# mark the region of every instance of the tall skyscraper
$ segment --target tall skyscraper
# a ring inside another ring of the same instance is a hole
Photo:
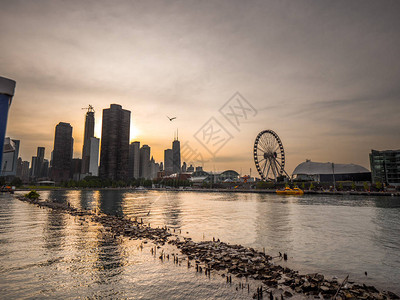
[[[171,175],[173,172],[173,153],[172,149],[165,149],[164,152],[164,165],[165,175]]]
[[[141,177],[139,172],[140,166],[140,143],[139,141],[135,141],[130,144],[129,149],[129,166],[128,168],[129,178],[133,178],[137,179]]]
[[[27,161],[22,161],[22,169],[21,178],[23,182],[28,182],[29,180],[29,162]]]
[[[143,145],[140,149],[140,170],[139,168],[140,175],[139,173],[140,178],[150,179],[151,174],[150,173],[150,147],[147,145]]]
[[[3,161],[2,157],[3,155],[4,137],[5,139],[6,128],[9,108],[11,104],[15,89],[16,81],[7,78],[0,77],[0,174],[3,169],[1,165]]]
[[[2,160],[0,174],[2,176],[16,176],[17,172],[17,163],[18,159],[20,142],[19,140],[15,140],[8,137],[5,140],[4,144]]]
[[[86,115],[84,136],[82,154],[82,166],[81,173],[84,174],[89,174],[90,158],[90,154],[91,150],[90,143],[90,139],[95,136],[94,135],[95,118],[94,117],[94,110],[93,106],[89,105],[88,108]]]
[[[89,166],[88,173],[92,176],[98,176],[98,172],[99,166],[98,162],[99,160],[99,149],[100,139],[95,137],[91,137],[89,140]]]
[[[23,161],[21,157],[19,157],[17,163],[17,172],[16,176],[20,178],[23,182],[27,182],[29,179],[29,162],[27,161]]]
[[[29,177],[33,179],[37,177],[37,174],[35,173],[37,169],[37,158],[36,156],[32,156],[30,172],[30,173]]]
[[[36,162],[35,169],[34,173],[36,178],[46,177],[44,175],[43,177],[44,169],[44,162],[45,148],[43,147],[38,147],[37,150]]]
[[[173,173],[180,173],[181,171],[181,162],[180,147],[180,143],[177,137],[173,142],[172,144],[173,160]]]
[[[100,166],[99,173],[101,177],[116,180],[122,180],[127,178],[128,174],[129,141],[130,129],[130,120],[131,112],[127,110],[122,109],[122,106],[117,104],[111,104],[109,109],[104,109],[103,111],[102,132],[101,143]]]
[[[157,178],[158,173],[160,170],[160,165],[157,163],[155,161],[153,157],[151,157],[150,164],[150,179],[154,179]]]
[[[52,172],[51,176],[53,180],[59,182],[68,180],[70,177],[70,172],[73,152],[73,148],[72,127],[69,123],[60,122],[56,127],[55,132],[54,147],[52,161]]]

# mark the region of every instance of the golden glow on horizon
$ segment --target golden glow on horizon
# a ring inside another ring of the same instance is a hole
[[[134,141],[139,137],[140,131],[131,121],[130,128],[130,143]]]
[[[94,133],[95,137],[100,138],[101,138],[102,122],[103,121],[99,118],[98,117],[95,121],[95,128]]]

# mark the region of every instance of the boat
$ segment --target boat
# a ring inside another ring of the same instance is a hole
[[[276,193],[280,195],[303,195],[304,193],[304,191],[297,187],[296,187],[292,189],[289,187],[287,187],[283,190],[276,190]]]

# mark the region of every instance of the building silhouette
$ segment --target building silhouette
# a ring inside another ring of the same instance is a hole
[[[172,149],[165,149],[164,152],[164,165],[165,175],[171,175],[173,172],[173,153]]]
[[[12,99],[15,91],[15,87],[16,83],[15,81],[4,77],[0,77],[0,174],[3,169],[2,165],[3,159],[3,149],[7,123],[9,107],[11,106]]]
[[[135,141],[130,144],[129,149],[129,160],[128,165],[129,163],[128,170],[128,174],[129,178],[133,178],[137,179],[140,178],[140,174],[139,169],[140,171],[140,143],[139,141]]]
[[[91,140],[94,136],[94,130],[95,124],[94,111],[93,107],[89,104],[88,110],[86,114],[85,123],[84,136],[82,154],[82,164],[81,173],[84,174],[88,174],[90,173],[89,168],[90,170],[91,152],[92,152],[95,145],[92,145]]]
[[[72,126],[68,123],[60,122],[56,127],[55,131],[54,146],[52,157],[51,174],[52,179],[57,182],[65,181],[70,179],[70,173],[73,149]],[[36,168],[32,164],[32,169]]]
[[[395,186],[400,186],[400,150],[386,150],[382,151],[372,150],[369,155],[370,159],[370,164],[372,176],[372,182],[375,183],[379,182]]]
[[[98,176],[99,164],[99,151],[100,139],[95,137],[91,137],[89,140],[89,165],[88,174],[92,176]]]
[[[44,162],[45,148],[43,147],[38,147],[37,150],[36,162],[35,167],[34,174],[36,178],[40,178],[45,177],[47,176],[44,176],[45,171],[44,168]]]
[[[130,130],[130,120],[131,112],[127,110],[122,109],[122,106],[117,104],[111,104],[109,109],[103,109],[102,131],[101,144],[100,162],[99,175],[103,178],[107,178],[113,180],[122,180],[127,179],[128,175],[129,140]]]
[[[149,173],[151,172],[150,167],[150,147],[147,145],[143,145],[140,149],[140,166],[139,173],[140,178],[150,179],[151,174]]]
[[[177,137],[173,142],[172,144],[173,160],[173,173],[180,173],[181,171],[181,162],[180,147],[180,143]]]
[[[2,160],[0,174],[2,176],[16,176],[17,172],[17,165],[19,153],[20,141],[7,137],[4,141],[2,157]]]
[[[27,161],[23,161],[21,157],[19,157],[17,161],[17,172],[16,176],[20,178],[23,182],[28,182],[29,180],[29,162]]]

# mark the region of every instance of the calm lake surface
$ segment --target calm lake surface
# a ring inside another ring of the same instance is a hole
[[[217,238],[225,242],[247,246],[262,250],[273,256],[286,252],[290,258],[287,265],[303,273],[318,272],[328,277],[336,276],[340,279],[349,274],[351,280],[400,293],[400,197],[326,196],[317,195],[293,196],[280,196],[273,194],[261,194],[111,190],[91,191],[71,190],[67,191],[40,191],[41,198],[59,202],[68,202],[76,208],[96,209],[108,214],[142,218],[144,222],[154,227],[165,225],[197,240]],[[112,238],[99,224],[82,222],[74,217],[44,209],[20,201],[9,195],[0,195],[0,298],[95,298],[100,297],[146,299],[250,299],[247,290],[237,292],[234,285],[227,285],[223,278],[216,275],[208,278],[184,267],[160,261],[150,254],[150,243],[140,250],[140,242],[123,238]]]

